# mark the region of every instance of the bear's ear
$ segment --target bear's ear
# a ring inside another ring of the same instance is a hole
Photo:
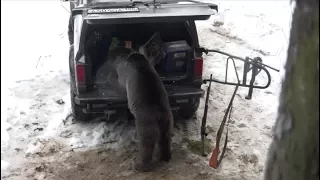
[[[145,56],[140,53],[136,52],[131,53],[128,57],[128,59],[146,59]]]

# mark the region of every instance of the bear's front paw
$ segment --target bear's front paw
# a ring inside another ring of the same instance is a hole
[[[134,169],[139,172],[147,172],[153,169],[153,168],[152,164],[146,164],[138,162],[135,162],[134,165]]]
[[[172,156],[171,153],[172,152],[168,152],[161,154],[160,159],[162,161],[170,162],[168,161],[170,161]]]

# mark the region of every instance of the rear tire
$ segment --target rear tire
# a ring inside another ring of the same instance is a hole
[[[185,106],[180,108],[178,112],[179,116],[184,119],[191,119],[195,114],[199,107],[200,99],[201,98],[194,98],[192,103],[189,104]]]
[[[90,114],[85,114],[82,109],[86,107],[75,104],[74,97],[75,99],[75,94],[72,89],[70,89],[71,103],[72,114],[74,118],[74,120],[84,122],[90,121],[92,119],[92,115]]]

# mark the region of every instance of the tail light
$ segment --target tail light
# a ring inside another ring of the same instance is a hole
[[[76,64],[75,68],[76,80],[77,84],[80,85],[86,84],[85,83],[85,65],[83,64]]]
[[[202,78],[203,68],[203,58],[201,57],[196,57],[195,59],[194,74],[195,78]]]
[[[125,41],[125,48],[132,48],[132,41]]]

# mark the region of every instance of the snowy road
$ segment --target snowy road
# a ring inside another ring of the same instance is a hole
[[[275,72],[271,72],[273,79],[271,86],[265,90],[255,90],[251,101],[245,100],[247,89],[240,88],[235,99],[233,115],[229,127],[230,136],[226,156],[219,170],[209,169],[207,159],[194,154],[199,138],[199,128],[204,106],[202,101],[198,112],[197,119],[179,124],[180,128],[175,130],[173,149],[173,161],[153,173],[140,174],[132,171],[131,163],[136,151],[136,146],[133,141],[134,127],[123,120],[115,122],[105,122],[98,120],[88,124],[73,123],[71,118],[65,118],[70,114],[70,110],[67,30],[68,12],[62,8],[59,1],[17,1],[1,0],[1,6],[1,145],[1,179],[15,179],[20,180],[39,179],[129,179],[165,179],[261,180],[262,178],[266,153],[272,135],[271,130],[276,117],[277,103],[281,79],[280,74]],[[290,27],[291,9],[288,1],[215,1],[219,6],[219,13],[207,21],[197,23],[198,31],[201,45],[207,48],[213,48],[232,53],[242,57],[248,56],[252,57],[261,56],[266,64],[282,69],[281,65],[285,60]],[[208,137],[212,149],[216,134],[234,87],[228,87],[217,84],[212,84],[209,108],[208,123],[211,133]],[[205,69],[204,76],[209,77],[211,72],[215,78],[223,78],[225,60],[222,56],[211,54],[205,57]],[[265,75],[261,74],[256,81],[260,84],[265,82]],[[238,63],[240,70],[243,64]],[[13,8],[16,13],[12,13]]]

